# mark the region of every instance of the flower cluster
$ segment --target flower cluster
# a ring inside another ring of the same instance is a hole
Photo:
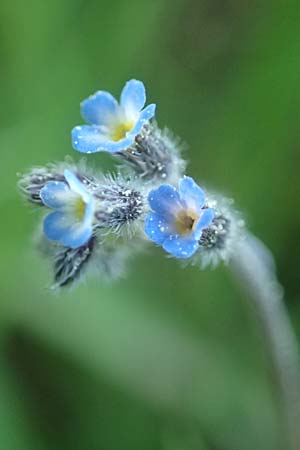
[[[74,149],[82,153],[108,152],[118,161],[118,169],[115,175],[88,170],[85,160],[76,164],[71,161],[35,168],[20,177],[19,186],[26,200],[46,211],[43,221],[42,249],[53,260],[54,288],[73,285],[90,268],[95,267],[104,276],[114,278],[121,275],[130,257],[152,242],[163,248],[170,256],[188,262],[214,266],[220,261],[227,261],[234,251],[235,244],[242,234],[243,222],[226,199],[214,197],[206,192],[190,177],[184,175],[186,164],[181,156],[182,144],[167,130],[161,130],[154,121],[156,104],[146,105],[146,94],[143,82],[130,79],[122,90],[119,103],[108,91],[98,91],[81,103],[81,113],[88,125],[76,126],[72,131],[72,144]]]

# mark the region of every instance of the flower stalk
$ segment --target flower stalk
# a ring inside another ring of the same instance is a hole
[[[258,319],[264,336],[264,343],[275,373],[280,399],[281,411],[285,427],[285,432],[286,439],[285,448],[289,450],[300,450],[300,429],[299,425],[300,415],[300,360],[298,344],[285,305],[283,297],[283,290],[276,277],[275,266],[271,255],[261,242],[249,233],[244,240],[240,241],[232,258],[231,267],[233,274],[237,279],[240,285],[246,292],[246,296]]]

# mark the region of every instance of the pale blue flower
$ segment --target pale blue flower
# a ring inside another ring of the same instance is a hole
[[[211,224],[214,217],[214,209],[204,207],[205,203],[205,192],[196,184],[192,178],[184,176],[179,182],[179,187],[177,191],[173,186],[166,184],[161,185],[159,188],[151,191],[148,197],[148,201],[153,211],[147,214],[145,225],[145,232],[149,238],[157,244],[163,247],[165,251],[171,254],[177,258],[189,258],[199,249],[199,241],[203,230]]]
[[[81,107],[81,113],[83,117],[90,125],[84,125],[75,127],[72,131],[72,144],[74,149],[82,153],[92,153],[102,151],[113,153],[125,150],[133,144],[136,136],[140,133],[145,123],[149,121],[155,115],[155,104],[151,104],[144,108],[146,100],[146,96],[144,84],[140,81],[134,79],[127,82],[121,93],[120,104],[117,101],[109,92],[103,91],[99,91],[82,102]]]
[[[50,181],[41,189],[40,194],[41,199],[44,204],[55,211],[49,214],[44,220],[44,224],[43,229],[46,236],[49,240],[57,241],[64,246],[72,248],[77,248],[83,245],[91,238],[93,231],[94,209],[95,209],[93,196],[88,192],[83,184],[73,172],[69,170],[64,170],[64,177],[67,182],[59,181]]]

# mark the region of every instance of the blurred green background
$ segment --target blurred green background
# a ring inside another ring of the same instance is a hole
[[[51,279],[50,268],[33,247],[34,233],[39,214],[25,207],[16,190],[17,174],[35,165],[63,159],[67,153],[78,159],[70,144],[70,129],[80,123],[79,102],[97,89],[106,89],[118,95],[126,80],[134,77],[145,81],[149,101],[158,103],[157,118],[160,125],[167,125],[188,143],[189,173],[205,186],[214,188],[234,198],[247,219],[250,227],[272,250],[276,258],[280,280],[285,285],[287,305],[297,333],[300,325],[299,265],[300,229],[299,197],[300,11],[299,1],[255,0],[156,0],[145,2],[134,0],[34,0],[22,1],[0,0],[1,166],[0,427],[1,448],[8,450],[285,450],[282,437],[283,424],[272,372],[254,314],[224,267],[203,272],[193,266],[182,270],[176,260],[167,259],[160,249],[154,248],[135,260],[128,270],[127,278],[110,285],[94,279],[70,292],[54,296],[46,289]],[[88,159],[92,165],[105,168],[112,167],[108,156],[98,154]]]

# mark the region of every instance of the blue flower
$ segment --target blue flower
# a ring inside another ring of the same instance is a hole
[[[49,240],[57,241],[66,247],[77,248],[86,243],[92,235],[93,230],[94,208],[94,198],[86,189],[82,183],[73,172],[69,170],[65,170],[64,175],[66,182],[58,181],[50,181],[41,189],[40,194],[41,199],[44,204],[55,211],[49,214],[44,220],[43,230],[46,236]]]
[[[148,201],[153,211],[147,214],[145,225],[145,232],[149,238],[157,244],[162,246],[164,250],[177,258],[189,258],[196,252],[199,247],[199,240],[203,230],[211,224],[214,217],[214,210],[210,208],[203,208],[205,201],[205,195],[203,190],[196,184],[192,178],[184,176],[179,183],[179,188],[177,191],[172,185],[164,184],[157,189],[151,191],[148,197]]]
[[[155,104],[151,104],[143,109],[146,101],[146,97],[144,84],[140,81],[134,79],[127,82],[121,93],[120,104],[117,101],[109,92],[103,91],[99,91],[82,102],[81,107],[81,113],[83,117],[90,125],[84,125],[75,127],[72,131],[72,144],[75,149],[82,153],[92,153],[102,151],[113,153],[126,149],[134,143],[135,138],[141,131],[145,123],[151,119],[155,113]]]

